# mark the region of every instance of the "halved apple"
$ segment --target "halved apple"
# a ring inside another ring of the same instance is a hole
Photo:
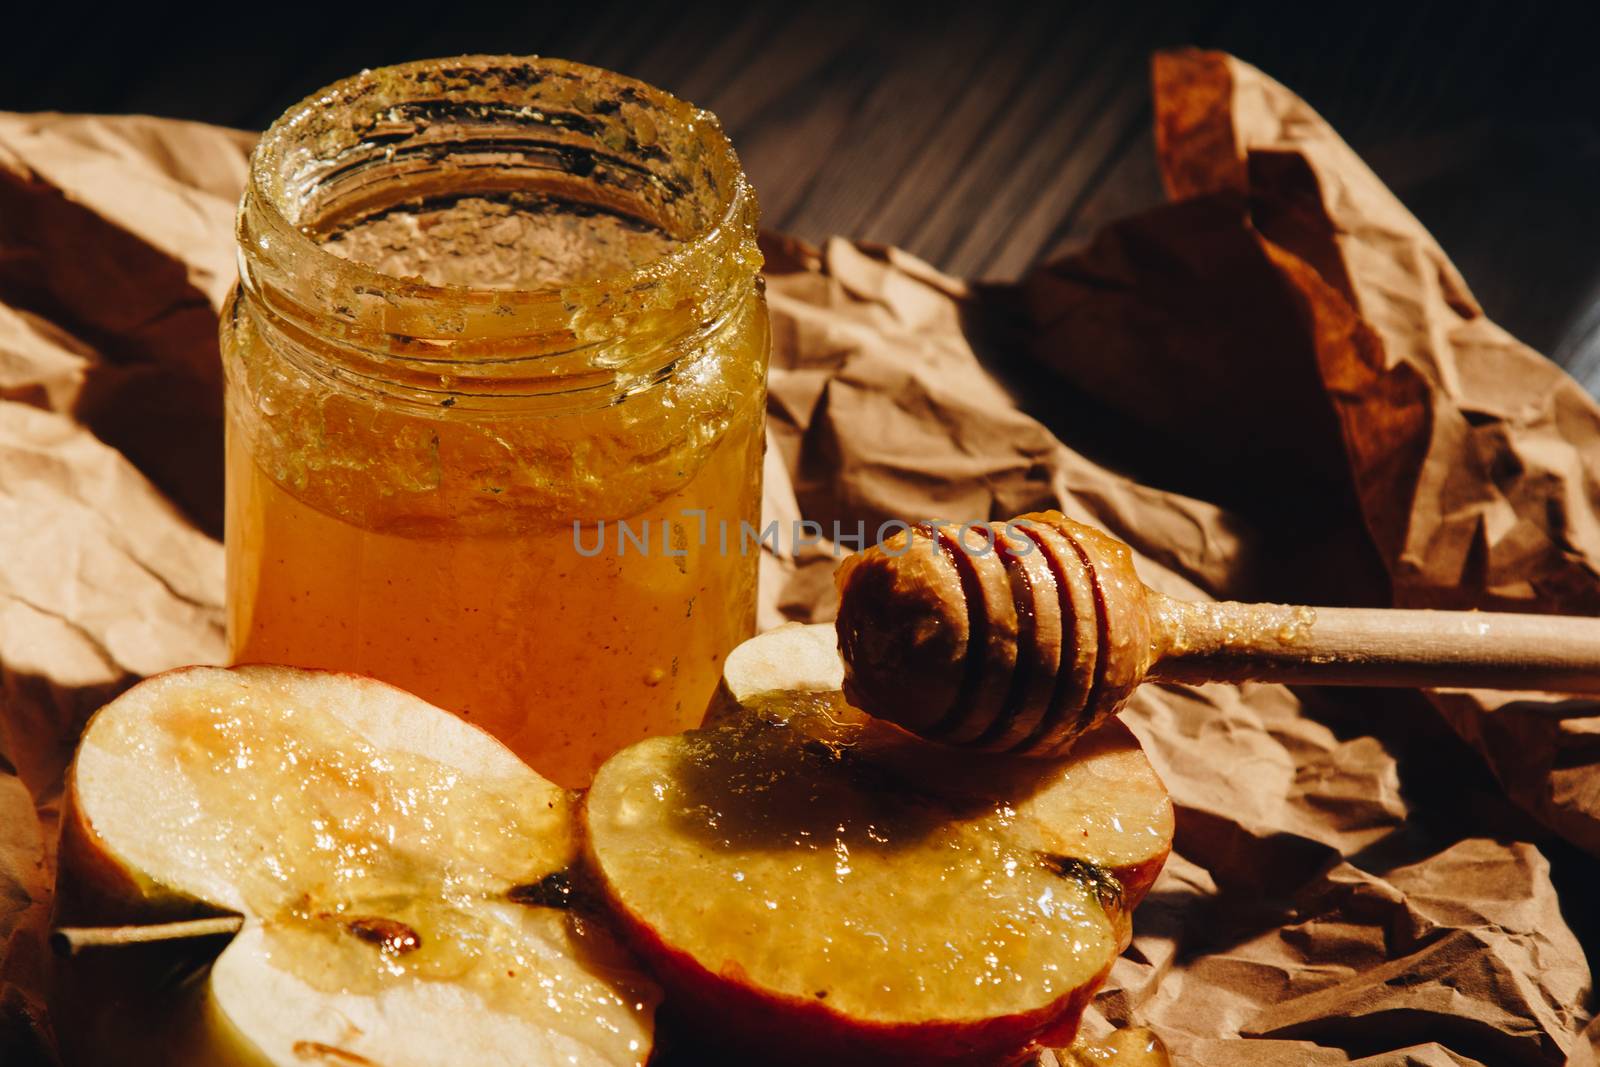
[[[850,708],[837,688],[841,672],[831,627],[788,627],[749,641],[731,654],[706,729],[633,745],[601,767],[583,807],[590,863],[629,940],[664,983],[681,1011],[731,1042],[784,1062],[1003,1064],[1023,1057],[1036,1047],[1070,1042],[1083,1007],[1129,938],[1128,912],[1150,886],[1170,847],[1173,829],[1171,802],[1130,733],[1115,721],[1084,737],[1066,759],[1047,761],[961,751],[931,744]]]
[[[69,1043],[81,1062],[247,1064],[304,1067],[309,1064],[449,1065],[642,1064],[650,1054],[657,990],[596,920],[565,906],[576,848],[570,796],[529,769],[489,735],[404,692],[366,678],[273,667],[187,668],[142,682],[99,712],[89,724],[70,775],[61,857],[59,920],[73,924],[139,923],[221,911],[244,916],[243,927],[191,989],[149,994],[162,978],[136,950],[101,950],[93,992],[69,1004]],[[131,1021],[117,1001],[164,1017]]]

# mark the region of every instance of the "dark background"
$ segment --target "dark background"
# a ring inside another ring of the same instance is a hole
[[[1190,44],[1227,49],[1288,84],[1324,114],[1443,242],[1493,318],[1600,390],[1600,65],[1588,7],[1529,3],[1250,4],[1113,2],[1037,4],[622,4],[606,0],[488,5],[440,0],[430,4],[217,5],[201,13],[150,6],[94,9],[66,3],[9,14],[0,47],[0,109],[153,113],[258,129],[313,89],[366,66],[473,51],[547,54],[603,65],[653,82],[717,111],[729,129],[763,202],[765,225],[818,241],[834,233],[899,244],[962,277],[1009,278],[1078,242],[1100,224],[1160,200],[1149,129],[1148,55],[1154,48]]]

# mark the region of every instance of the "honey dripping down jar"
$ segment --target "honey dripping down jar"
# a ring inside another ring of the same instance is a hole
[[[227,556],[230,653],[235,662],[270,662],[364,673],[407,689],[491,732],[558,784],[583,786],[606,756],[636,739],[697,724],[716,685],[724,656],[754,629],[768,329],[756,239],[756,200],[715,118],[657,89],[603,70],[542,58],[469,57],[381,68],[335,84],[288,111],[259,142],[238,219],[241,279],[223,312],[221,335],[227,385]]]

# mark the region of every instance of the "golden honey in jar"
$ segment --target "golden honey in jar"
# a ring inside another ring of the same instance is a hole
[[[227,549],[230,647],[235,662],[276,662],[365,673],[412,691],[497,735],[540,771],[564,785],[583,785],[607,754],[634,740],[696,723],[715,688],[725,654],[753,630],[758,523],[768,338],[753,194],[716,119],[662,91],[609,72],[545,58],[471,57],[378,69],[333,85],[290,111],[266,133],[255,154],[238,222],[241,279],[222,316],[227,388]]]

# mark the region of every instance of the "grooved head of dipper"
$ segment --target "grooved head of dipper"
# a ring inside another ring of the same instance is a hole
[[[845,670],[844,693],[855,707],[929,739],[990,750],[1049,757],[1064,754],[1077,737],[1119,710],[1150,664],[1149,629],[1144,588],[1134,571],[1130,549],[1106,535],[1051,511],[1019,517],[980,543],[945,530],[916,527],[847,559],[838,572],[840,603],[837,630]]]

